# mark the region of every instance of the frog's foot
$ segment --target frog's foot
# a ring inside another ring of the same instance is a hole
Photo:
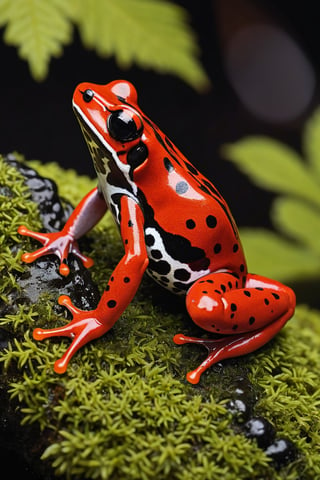
[[[239,334],[222,336],[221,338],[213,339],[204,339],[193,337],[184,336],[183,334],[178,334],[174,336],[173,340],[176,344],[180,345],[188,343],[200,344],[206,347],[209,353],[207,357],[195,370],[188,372],[186,376],[188,381],[193,384],[197,384],[200,380],[201,375],[210,367],[218,362],[226,359],[245,355],[256,350],[264,345],[274,337],[281,329],[292,314],[288,313],[277,320],[263,328],[255,331]]]
[[[67,264],[67,258],[70,252],[71,253],[78,257],[82,262],[86,268],[91,267],[94,263],[92,259],[82,254],[79,249],[77,241],[69,234],[61,232],[43,233],[31,231],[26,226],[21,226],[17,229],[19,234],[33,238],[40,242],[43,246],[43,247],[31,253],[24,253],[21,258],[25,263],[31,263],[42,256],[50,254],[54,254],[59,258],[60,262],[59,271],[61,275],[66,276],[71,272]]]
[[[96,315],[96,311],[83,311],[74,306],[68,296],[64,295],[60,296],[58,301],[60,305],[64,305],[73,315],[73,320],[65,326],[52,329],[44,329],[36,328],[33,333],[34,339],[41,340],[57,336],[64,336],[72,339],[72,343],[61,358],[55,362],[54,368],[55,372],[61,374],[66,371],[69,361],[79,348],[80,348],[90,341],[103,335],[110,327],[109,325],[100,323]]]
[[[226,346],[231,343],[230,337],[224,337],[213,339],[206,339],[186,336],[182,334],[176,334],[173,338],[174,343],[180,345],[189,343],[194,344],[199,344],[204,346],[208,349],[209,354],[205,360],[194,370],[187,373],[186,377],[189,382],[193,384],[197,384],[200,380],[201,374],[214,364],[223,359],[221,357]]]

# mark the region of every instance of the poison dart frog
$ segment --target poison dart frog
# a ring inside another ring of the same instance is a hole
[[[105,85],[82,83],[76,88],[73,97],[73,108],[92,157],[98,179],[98,186],[88,193],[74,210],[60,233],[41,233],[30,231],[24,226],[19,227],[19,233],[37,239],[44,247],[32,253],[24,253],[22,261],[29,263],[46,254],[56,254],[60,260],[59,273],[65,276],[69,273],[67,258],[69,253],[79,256],[85,267],[90,267],[94,262],[79,251],[77,240],[86,233],[110,210],[120,230],[124,248],[124,254],[111,276],[96,309],[89,311],[79,310],[66,295],[60,296],[58,302],[71,312],[73,320],[61,328],[47,329],[35,328],[33,335],[37,341],[56,336],[68,336],[72,341],[62,358],[56,361],[54,368],[57,373],[65,372],[70,359],[80,347],[109,331],[134,297],[145,271],[162,286],[176,294],[185,296],[187,310],[192,320],[205,331],[215,334],[211,339],[203,339],[177,334],[173,339],[176,344],[194,343],[204,345],[208,350],[208,357],[194,370],[187,374],[188,382],[197,384],[203,372],[216,362],[250,353],[264,345],[283,327],[293,314],[295,306],[295,294],[287,286],[262,276],[248,273],[244,254],[236,225],[226,202],[214,185],[191,164],[168,138],[140,109],[137,102],[137,92],[131,83],[120,79]]]

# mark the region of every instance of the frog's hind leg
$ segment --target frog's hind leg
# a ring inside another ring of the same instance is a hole
[[[212,365],[225,359],[244,355],[260,348],[275,336],[293,315],[295,306],[295,295],[291,289],[280,283],[260,276],[247,274],[243,288],[239,288],[239,281],[232,274],[226,273],[210,274],[193,284],[188,293],[186,303],[189,314],[195,323],[205,330],[218,334],[223,334],[223,337],[212,339],[204,339],[189,337],[179,334],[174,337],[174,342],[178,344],[195,343],[204,345],[209,350],[209,355],[198,368],[187,374],[188,381],[195,384],[199,382],[201,374]]]

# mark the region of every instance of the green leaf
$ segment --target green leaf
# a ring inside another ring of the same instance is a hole
[[[239,169],[250,177],[254,183],[266,189],[269,189],[278,193],[288,193],[300,197],[320,206],[320,185],[308,170],[302,159],[294,150],[279,142],[267,137],[257,136],[255,137],[249,137],[234,144],[230,144],[223,147],[223,154],[230,160],[239,167]]]
[[[20,57],[28,61],[31,72],[35,79],[39,80],[43,80],[47,74],[49,61],[52,56],[59,56],[62,51],[62,46],[70,42],[72,37],[72,25],[69,19],[72,12],[72,2],[63,0],[16,0],[12,1],[0,0],[0,23],[7,23],[4,36],[6,43],[18,47]]]
[[[295,280],[308,277],[320,276],[320,257],[303,246],[296,245],[277,234],[265,229],[257,229],[245,228],[241,230],[241,238],[247,258],[249,271],[253,273],[258,273],[280,281]]]
[[[275,200],[272,210],[272,216],[274,223],[280,231],[282,231],[309,247],[316,253],[320,255],[320,210],[314,208],[310,205],[297,199],[287,197],[285,198],[279,198]]]
[[[315,175],[320,179],[320,107],[314,111],[312,116],[307,120],[303,133],[303,137],[302,139],[303,143],[303,147],[306,157],[309,161]]]
[[[9,19],[9,14],[10,8],[12,5],[12,4],[11,0],[0,0],[0,25],[1,27],[7,23]]]
[[[77,4],[77,22],[82,40],[87,48],[94,48],[98,54],[105,57],[114,55],[120,67],[126,68],[135,63],[145,68],[152,68],[161,72],[176,74],[196,89],[201,90],[210,84],[207,76],[196,57],[198,50],[193,32],[187,22],[187,16],[185,10],[175,4],[162,0],[83,0]]]

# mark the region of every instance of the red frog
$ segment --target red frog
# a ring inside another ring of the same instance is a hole
[[[120,230],[124,248],[124,254],[111,276],[96,309],[89,311],[83,311],[74,306],[68,296],[60,296],[58,301],[72,313],[74,320],[59,329],[34,329],[34,338],[40,340],[55,336],[68,336],[73,341],[62,358],[56,361],[54,368],[57,373],[64,373],[70,359],[79,348],[110,330],[134,297],[145,271],[159,284],[174,293],[185,296],[187,310],[192,320],[203,329],[214,334],[213,339],[202,339],[176,334],[174,340],[175,344],[194,343],[203,344],[210,353],[199,367],[187,374],[188,381],[195,384],[199,382],[201,374],[212,365],[227,358],[241,356],[257,350],[271,339],[293,315],[295,306],[295,294],[287,286],[265,277],[248,273],[244,254],[235,222],[224,199],[212,183],[199,172],[148,117],[140,109],[137,102],[137,92],[131,83],[122,80],[103,85],[82,83],[74,90],[73,107],[92,157],[98,178],[98,187],[89,192],[75,209],[60,233],[36,233],[21,225],[19,233],[36,239],[44,246],[33,253],[24,253],[22,260],[29,263],[44,255],[52,253],[60,258],[60,275],[68,275],[67,257],[70,252],[78,256],[86,267],[92,266],[92,260],[80,253],[76,241],[91,229],[109,208]]]

